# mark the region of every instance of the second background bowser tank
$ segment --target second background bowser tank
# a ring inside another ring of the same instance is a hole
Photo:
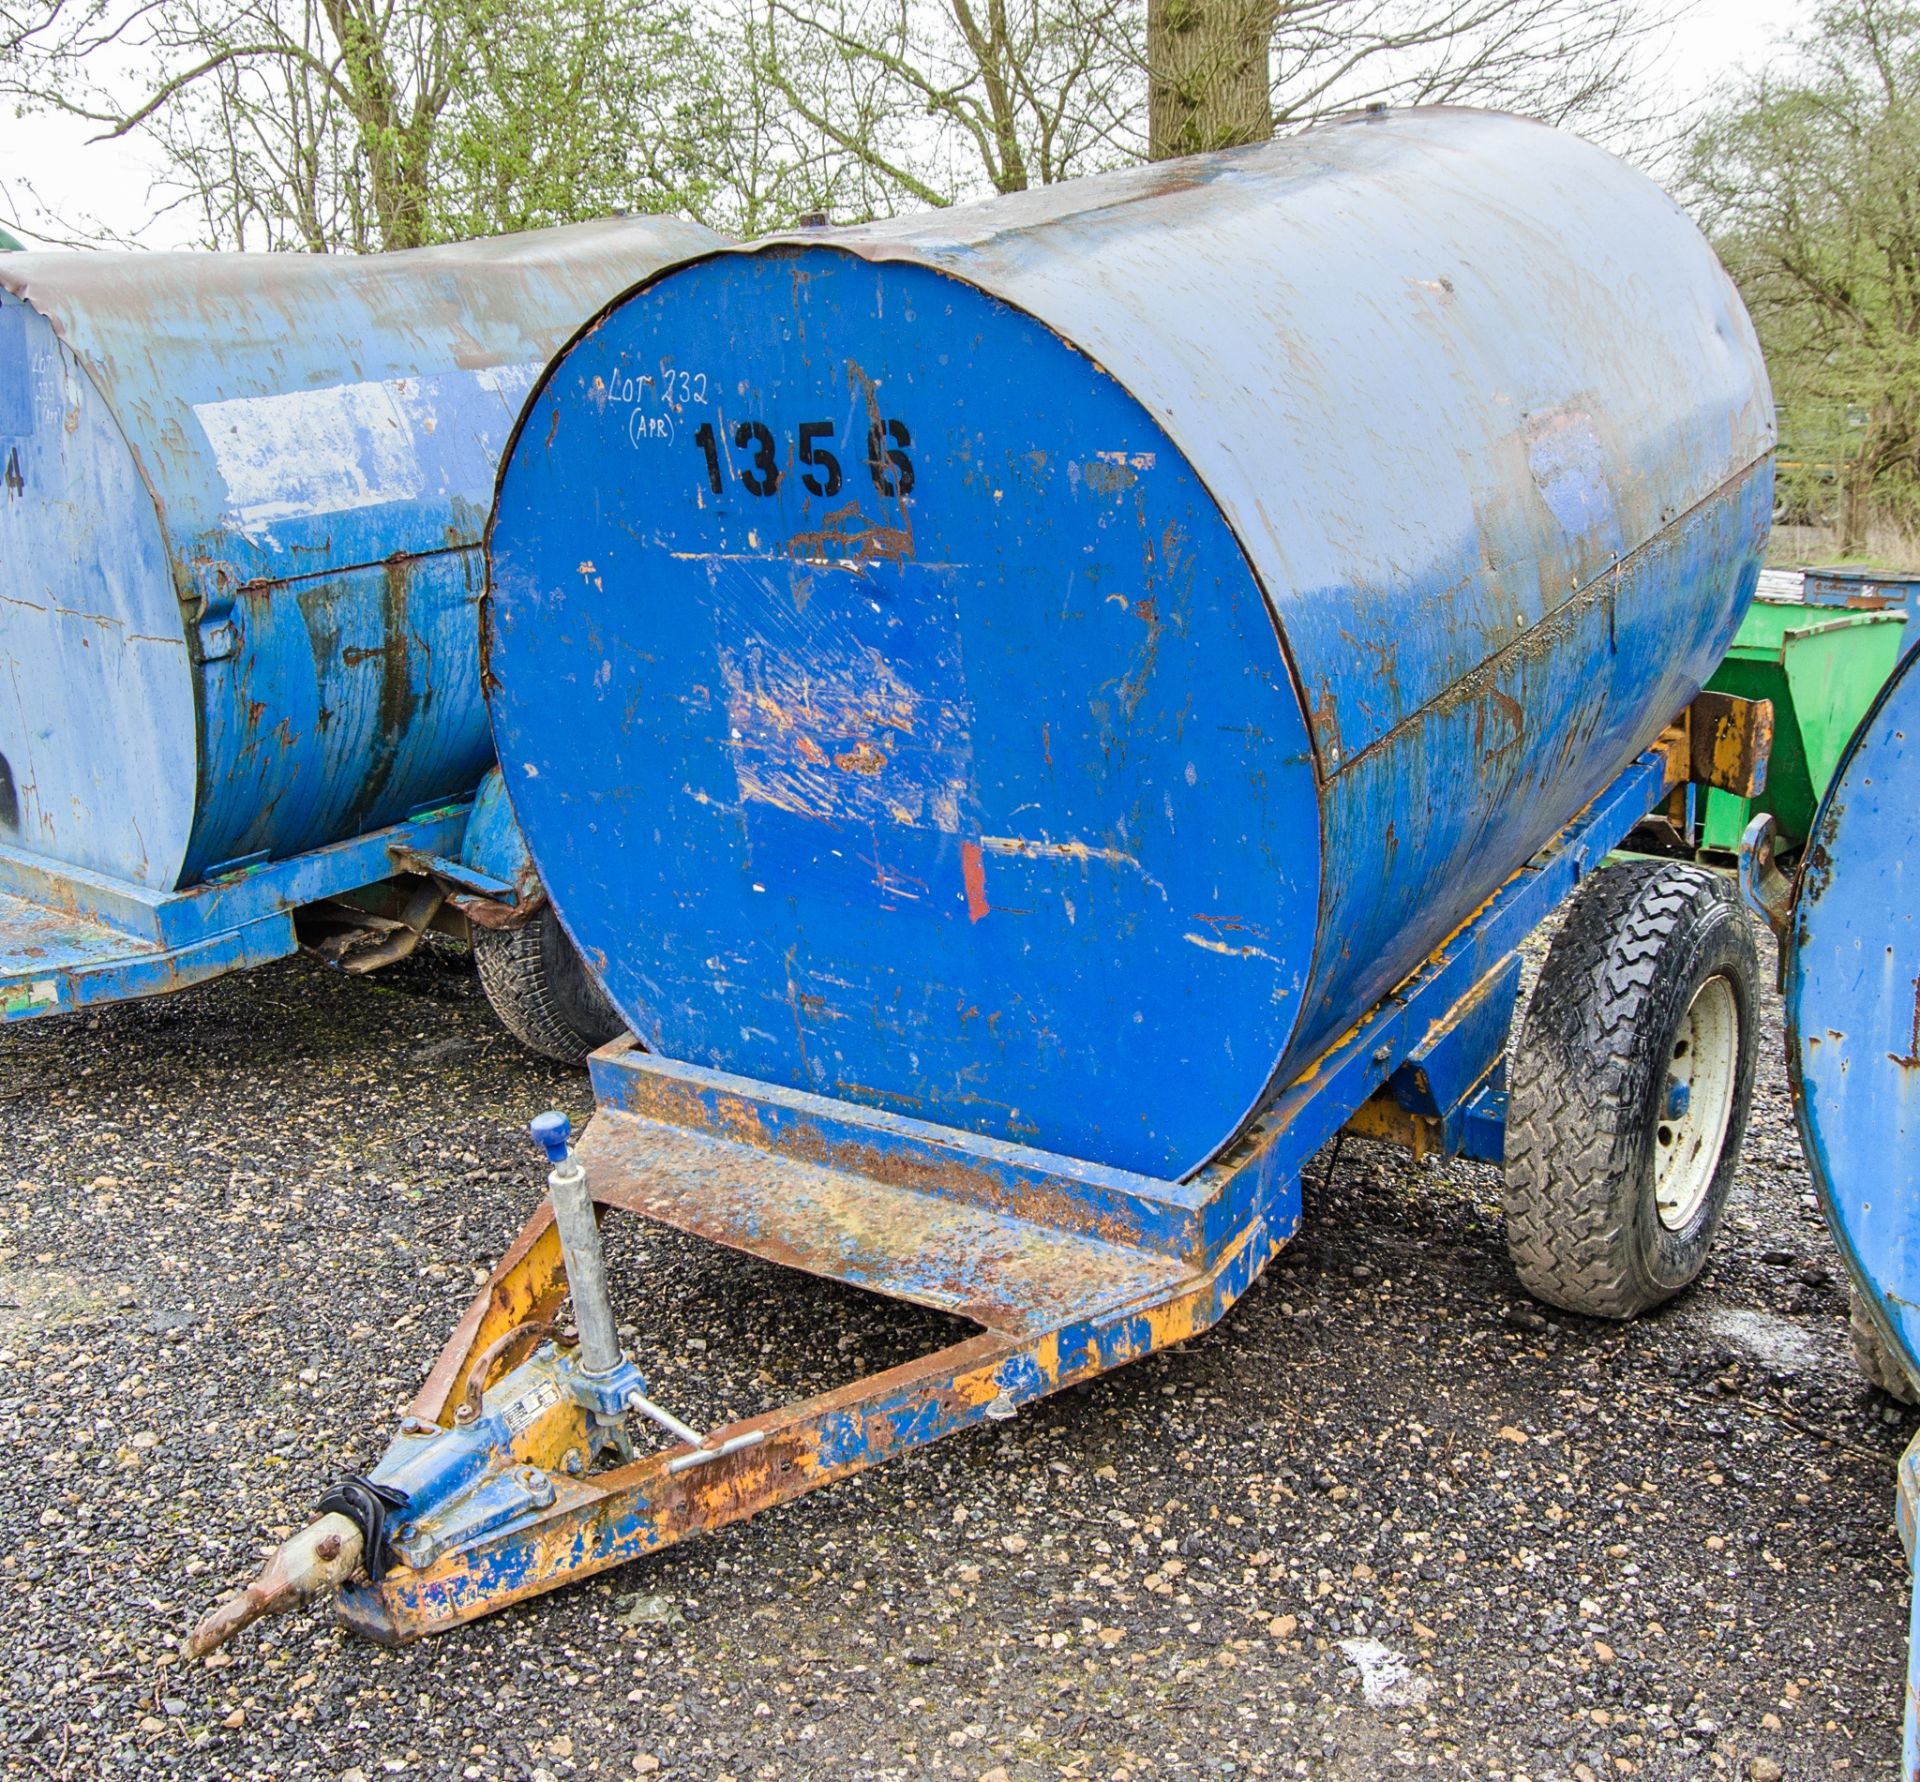
[[[1645,177],[1571,136],[1501,115],[1433,110],[1355,119],[1257,148],[699,260],[620,300],[573,341],[534,391],[503,469],[490,540],[491,713],[511,796],[546,884],[637,1035],[668,1056],[1160,1176],[1188,1174],[1226,1146],[1273,1090],[1456,927],[1691,699],[1725,649],[1756,583],[1770,506],[1773,413],[1758,347],[1735,291],[1691,221]]]
[[[17,253],[0,268],[0,555],[9,594],[0,616],[0,1006],[8,1020],[163,991],[293,951],[297,927],[357,967],[398,955],[459,899],[474,918],[522,923],[535,891],[496,788],[467,816],[492,760],[479,672],[480,532],[500,450],[538,370],[580,316],[639,278],[721,239],[691,221],[634,217],[381,256]],[[543,940],[584,993],[548,911],[517,927],[477,929],[490,990],[523,1039],[543,1036],[515,1018],[516,964]]]

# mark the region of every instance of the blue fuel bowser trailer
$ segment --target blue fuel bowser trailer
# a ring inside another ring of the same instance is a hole
[[[576,1151],[559,1115],[538,1122],[550,1191],[468,1311],[378,1467],[327,1494],[319,1518],[198,1627],[192,1651],[330,1585],[350,1626],[404,1642],[742,1517],[1210,1328],[1297,1230],[1306,1161],[1341,1128],[1504,1162],[1511,1251],[1532,1291],[1586,1314],[1630,1317],[1693,1279],[1723,1212],[1753,1079],[1754,942],[1733,889],[1686,863],[1603,864],[1636,831],[1684,845],[1699,783],[1752,789],[1764,770],[1767,708],[1698,694],[1753,596],[1770,515],[1774,419],[1758,345],[1735,291],[1691,222],[1645,177],[1571,136],[1494,113],[1375,113],[1255,148],[1125,172],[899,222],[814,232],[696,259],[610,304],[559,354],[531,396],[502,469],[490,534],[489,701],[507,788],[543,883],[635,1036],[594,1055],[598,1110]],[[596,1216],[620,1212],[972,1321],[976,1333],[915,1362],[702,1432],[654,1402],[611,1314]],[[1529,1010],[1515,1023],[1520,943],[1571,900]]]
[[[13,1020],[166,991],[313,945],[354,971],[399,958],[431,924],[474,932],[484,979],[511,1026],[543,1049],[578,1055],[619,1029],[541,898],[494,777],[479,663],[480,538],[499,456],[534,377],[581,316],[677,258],[712,250],[720,238],[690,222],[638,217],[377,257],[21,253],[0,260],[0,761],[0,1013]]]
[[[1853,1281],[1855,1346],[1870,1380],[1908,1403],[1920,1402],[1920,656],[1908,652],[1853,735],[1824,798],[1791,881],[1775,869],[1773,818],[1755,818],[1742,845],[1742,871],[1750,901],[1774,927],[1781,941],[1789,1071],[1803,1146],[1824,1211]],[[1915,1588],[1905,1703],[1903,1775],[1920,1780],[1920,1588]],[[1920,1437],[1897,1466],[1897,1525],[1920,1580]]]

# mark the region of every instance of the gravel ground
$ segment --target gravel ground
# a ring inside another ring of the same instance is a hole
[[[385,1777],[991,1778],[1378,1777],[1403,1769],[1531,1781],[1890,1774],[1898,1751],[1906,1578],[1890,1523],[1893,1466],[1911,1424],[1852,1371],[1839,1269],[1798,1154],[1773,1026],[1732,1220],[1702,1283],[1678,1303],[1628,1328],[1543,1315],[1517,1294],[1504,1258],[1493,1173],[1473,1164],[1426,1169],[1359,1141],[1315,1166],[1304,1233],[1216,1333],[737,1528],[399,1654],[349,1641],[318,1611],[272,1623],[201,1666],[176,1650],[200,1610],[297,1524],[334,1475],[371,1466],[465,1298],[541,1191],[523,1121],[547,1104],[587,1112],[584,1078],[527,1060],[494,1026],[461,955],[439,949],[367,982],[294,962],[167,1000],[0,1034],[8,1202],[0,1231],[0,1440],[12,1486],[0,1501],[0,1770],[12,1777]],[[699,1422],[819,1388],[942,1341],[946,1323],[653,1232],[617,1243],[623,1303],[658,1398]]]

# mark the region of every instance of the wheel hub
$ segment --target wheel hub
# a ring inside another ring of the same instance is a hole
[[[1706,1199],[1717,1171],[1734,1106],[1740,1042],[1740,1016],[1732,985],[1725,975],[1717,975],[1704,982],[1696,992],[1673,1040],[1655,1133],[1654,1189],[1657,1211],[1664,1228],[1678,1233],[1694,1221]]]

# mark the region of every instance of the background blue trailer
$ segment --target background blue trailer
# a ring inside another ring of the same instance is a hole
[[[568,1017],[594,1014],[590,981],[578,975],[495,792],[470,826],[474,796],[491,764],[479,664],[480,537],[499,454],[534,376],[583,316],[623,288],[719,238],[692,222],[636,217],[380,257],[18,253],[0,271],[0,1005],[10,1020],[162,991],[289,953],[302,938],[354,970],[399,957],[432,923],[480,932],[484,976],[521,1036],[566,1052]]]
[[[1869,569],[1850,566],[1827,567],[1811,566],[1802,571],[1800,599],[1808,605],[1857,612],[1900,614],[1907,622],[1902,644],[1902,656],[1911,656],[1920,646],[1920,574]]]

